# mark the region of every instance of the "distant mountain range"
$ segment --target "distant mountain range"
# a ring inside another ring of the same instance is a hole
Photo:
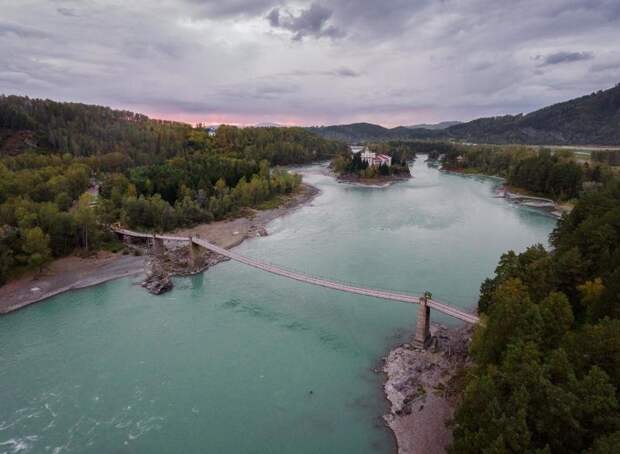
[[[406,127],[387,128],[369,123],[315,127],[310,129],[323,137],[350,142],[399,140],[422,140],[426,139],[445,140],[456,140],[475,143],[561,145],[620,145],[620,83],[612,88],[600,91],[568,101],[552,105],[525,115],[521,114],[477,119],[466,123],[446,122],[435,125],[418,125]]]
[[[368,123],[353,123],[355,124],[314,127],[308,129],[327,139],[338,140],[349,142],[379,141],[398,140],[406,140],[432,138],[439,137],[439,130],[434,130],[421,128],[419,129],[412,129],[407,127],[401,126],[389,129],[379,125]]]
[[[457,125],[463,123],[459,121],[444,121],[434,124],[421,124],[406,126],[405,127],[409,129],[423,129],[438,130],[445,129],[452,126]]]
[[[241,126],[239,127],[246,127],[267,128],[277,128],[286,127],[277,123],[269,122],[261,122],[253,125],[249,125]],[[203,127],[211,129],[215,129],[219,128],[222,124],[210,124],[208,125],[203,125]]]

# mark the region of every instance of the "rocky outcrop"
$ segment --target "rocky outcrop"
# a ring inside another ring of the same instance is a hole
[[[446,427],[446,423],[452,416],[458,396],[458,387],[454,386],[454,380],[464,369],[468,360],[468,348],[471,337],[472,328],[468,327],[450,329],[437,325],[431,325],[431,338],[424,349],[411,344],[405,344],[394,349],[385,360],[383,370],[387,377],[384,387],[385,394],[391,404],[390,413],[384,416],[385,421],[395,434],[400,454],[411,453],[444,453],[451,440],[451,431]]]
[[[141,285],[148,291],[153,294],[158,295],[169,291],[173,288],[173,284],[171,279],[169,275],[165,274],[159,275],[150,275],[143,281]]]
[[[152,260],[147,261],[146,268],[147,276],[141,285],[148,291],[153,294],[158,295],[170,291],[173,287],[173,283],[169,274],[158,260]]]
[[[185,245],[179,246],[170,245],[161,253],[157,254],[150,250],[148,258],[146,262],[145,269],[147,277],[141,285],[151,293],[158,295],[167,292],[173,288],[172,276],[189,276],[203,271],[219,263],[229,260],[229,258],[213,253],[201,248],[195,248],[193,257],[190,252],[189,247]]]

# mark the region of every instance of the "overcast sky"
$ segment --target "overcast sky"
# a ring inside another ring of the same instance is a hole
[[[620,81],[620,0],[339,0],[327,1],[225,0],[0,0],[0,93],[100,104],[142,112],[151,116],[196,122],[249,124],[259,122],[312,125],[367,121],[390,126],[447,120],[464,120],[507,113],[529,112],[542,106],[613,86]]]

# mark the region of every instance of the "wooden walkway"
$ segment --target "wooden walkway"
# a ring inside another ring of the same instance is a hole
[[[264,271],[301,282],[349,293],[408,303],[420,304],[422,298],[401,293],[357,286],[341,282],[320,278],[289,270],[244,256],[215,245],[203,239],[197,238],[147,234],[124,229],[114,229],[116,233],[123,236],[145,239],[192,243],[220,255],[225,256],[233,260]],[[434,310],[471,324],[478,324],[480,320],[478,316],[432,299],[426,299],[426,305]]]

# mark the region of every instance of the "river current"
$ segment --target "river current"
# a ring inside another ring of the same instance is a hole
[[[373,371],[390,348],[407,340],[415,328],[416,306],[345,294],[288,280],[228,261],[196,277],[175,279],[175,290],[162,296],[149,295],[130,278],[64,294],[0,319],[0,453],[279,453],[394,453],[394,440],[380,418],[388,409],[381,387],[383,376]],[[437,300],[474,310],[481,281],[492,273],[501,253],[509,249],[521,250],[533,243],[545,243],[556,222],[542,213],[520,208],[493,197],[497,179],[446,174],[428,166],[420,156],[413,167],[414,178],[382,189],[338,183],[322,165],[300,168],[305,180],[322,190],[313,202],[268,225],[269,236],[245,241],[236,252],[303,272],[367,286],[420,294],[429,289]],[[450,325],[458,323],[434,312],[431,319]]]

